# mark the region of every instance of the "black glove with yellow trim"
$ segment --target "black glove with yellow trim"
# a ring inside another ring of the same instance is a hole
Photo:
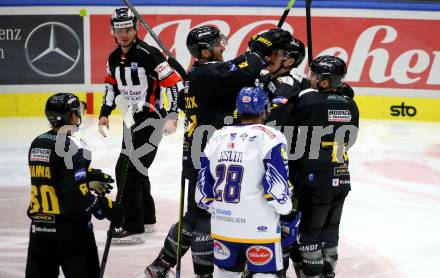
[[[122,226],[124,221],[125,215],[124,211],[122,207],[122,206],[115,202],[114,202],[109,198],[104,196],[100,196],[99,199],[100,204],[100,208],[95,214],[95,218],[98,214],[99,215],[108,219],[117,228]],[[103,219],[98,217],[97,217],[99,219]]]
[[[87,179],[89,188],[99,195],[104,195],[110,193],[113,187],[109,184],[114,182],[113,178],[109,175],[105,173],[104,173],[99,169],[94,169],[90,167],[89,167],[87,171],[86,178]]]
[[[248,43],[249,48],[251,52],[255,53],[260,56],[261,60],[262,59],[267,56],[271,56],[274,44],[273,45],[272,38],[272,34],[268,31],[258,35],[254,35],[250,41]]]
[[[109,183],[113,183],[114,181],[111,175],[104,173],[100,169],[96,169],[89,167],[87,170],[86,177],[87,181],[99,181]]]

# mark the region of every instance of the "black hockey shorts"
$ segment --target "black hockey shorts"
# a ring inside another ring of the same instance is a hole
[[[98,254],[94,236],[90,235],[89,237],[80,239],[52,240],[39,240],[31,239],[29,243],[26,267],[26,278],[55,278],[59,276],[59,267],[61,267],[65,277],[70,278],[94,278],[98,277],[100,271]]]
[[[298,209],[303,213],[299,227],[300,235],[300,241],[313,243],[318,242],[325,242],[327,248],[333,247],[338,245],[339,233],[339,226],[342,214],[344,201],[350,190],[349,182],[344,184],[336,183],[332,175],[323,174],[316,175],[313,182],[298,183],[295,187],[295,197],[298,198]]]

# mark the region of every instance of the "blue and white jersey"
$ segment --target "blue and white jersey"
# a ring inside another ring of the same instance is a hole
[[[252,125],[228,126],[216,131],[210,139],[201,158],[201,169],[199,173],[196,194],[196,201],[199,207],[206,209],[211,213],[211,230],[213,238],[219,239],[231,242],[252,243],[268,243],[280,241],[279,214],[289,214],[292,208],[291,193],[288,182],[287,152],[286,148],[287,142],[283,134],[273,128],[259,124],[250,124]]]

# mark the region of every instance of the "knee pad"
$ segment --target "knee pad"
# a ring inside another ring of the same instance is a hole
[[[324,270],[323,268],[324,277],[328,278],[335,277],[335,271],[336,265],[338,258],[338,254],[337,247],[333,247],[329,248],[323,248],[322,251],[324,259]]]
[[[165,260],[173,265],[177,264],[176,263],[177,253],[178,229],[178,223],[175,223],[171,228],[165,240],[164,245],[164,254]],[[181,236],[181,256],[183,256],[187,251],[190,248],[191,238],[193,232],[191,227],[187,225],[183,221],[182,225]]]
[[[323,267],[324,265],[322,252],[321,247],[321,243],[301,243],[299,249],[302,256],[302,266],[304,274],[308,277],[309,276],[313,277],[318,276],[323,272]]]
[[[191,239],[191,245],[192,255],[194,270],[195,274],[199,275],[204,274],[212,274],[214,270],[213,265],[213,258],[214,260],[213,251],[213,240],[210,233],[206,233],[197,231],[193,231]]]

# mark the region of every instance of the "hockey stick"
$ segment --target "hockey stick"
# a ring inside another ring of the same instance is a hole
[[[312,41],[312,37],[311,18],[311,4],[312,0],[306,0],[306,13],[307,33],[307,38],[308,56],[308,60],[309,66],[311,63],[313,58]]]
[[[285,21],[291,9],[295,2],[295,0],[289,0],[289,1],[280,19],[278,23],[277,28],[281,28]]]
[[[131,112],[127,112],[127,105],[125,99],[122,95],[118,95],[115,99],[116,106],[117,106],[124,118],[124,123],[125,121],[126,128],[130,129],[134,122]],[[109,252],[112,239],[113,235],[113,231],[115,227],[113,223],[111,223],[107,232],[107,238],[104,250],[100,268],[99,278],[103,278],[105,270]],[[127,175],[128,167],[130,160],[130,154],[132,150],[132,146],[129,153],[126,157],[124,161],[123,170],[123,174],[120,187],[118,190],[117,196],[115,201],[117,204],[121,204],[124,189]]]
[[[156,34],[151,27],[143,18],[129,1],[130,0],[123,0],[123,1],[133,13],[137,19],[141,22],[142,26],[146,29],[156,42],[165,53],[168,57],[168,61],[169,65],[177,71],[183,79],[186,79],[186,72],[184,68],[182,66],[174,57],[171,53],[162,42]]]
[[[181,252],[182,246],[181,248],[182,236],[182,223],[184,206],[185,188],[186,184],[185,179],[182,168],[181,181],[180,201],[179,212],[178,233],[177,243],[176,262],[176,278],[180,278],[181,268]]]

